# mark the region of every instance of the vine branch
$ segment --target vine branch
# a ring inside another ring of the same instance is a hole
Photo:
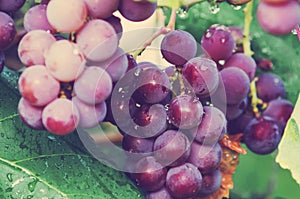
[[[253,0],[248,3],[247,4],[243,11],[244,11],[244,16],[245,14],[244,21],[244,34],[243,43],[244,53],[247,55],[252,56],[254,54],[252,50],[251,51],[250,36],[250,26],[253,19],[252,15],[253,5]]]

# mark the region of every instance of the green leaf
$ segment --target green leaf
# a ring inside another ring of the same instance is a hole
[[[34,198],[38,199],[43,198],[100,198],[98,199],[142,198],[141,194],[135,186],[126,178],[124,174],[103,165],[86,152],[76,134],[74,133],[65,137],[55,137],[44,131],[35,131],[26,127],[19,118],[17,114],[17,107],[19,96],[0,78],[1,95],[0,96],[0,164],[0,198]]]
[[[293,177],[297,182],[300,186],[300,152],[299,154],[300,148],[300,134],[299,130],[300,118],[300,94],[296,105],[293,113],[291,118],[288,123],[281,141],[278,148],[278,153],[276,158],[276,162],[278,162],[282,168],[290,170],[291,173]]]

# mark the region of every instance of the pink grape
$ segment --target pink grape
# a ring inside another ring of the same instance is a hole
[[[22,96],[31,104],[35,106],[44,106],[46,105],[55,99],[56,99],[59,93],[60,89],[60,85],[58,81],[54,79],[51,75],[43,65],[37,65],[30,67],[25,69],[25,70],[22,74],[19,79],[19,90]]]
[[[119,2],[119,0],[84,0],[86,4],[88,11],[88,13],[91,17],[103,19],[110,17],[114,11],[115,12],[118,8]]]
[[[80,29],[83,25],[87,16],[87,8],[85,3],[84,0],[52,0],[48,3],[47,10],[47,17],[49,21],[50,24],[59,32],[66,32],[68,33],[76,31]]]
[[[67,40],[61,40],[54,43],[53,43],[45,55],[46,59],[45,58],[46,68],[48,69],[52,76],[62,82],[69,82],[73,81],[83,72],[85,65],[84,66],[84,61],[85,59],[83,54],[77,44]]]
[[[95,127],[101,122],[102,122],[106,115],[107,109],[105,101],[102,102],[94,106],[92,105],[87,104],[83,102],[77,97],[73,97],[72,100],[72,101],[79,112],[80,118],[79,122],[79,126],[83,128],[91,128]]]
[[[77,109],[70,100],[61,98],[58,98],[46,106],[42,113],[42,120],[44,125],[47,130],[54,134],[59,135],[66,135],[74,131],[78,124],[80,118],[79,113]]]
[[[55,29],[51,26],[46,15],[46,13],[47,5],[43,4],[39,4],[41,5],[37,5],[29,9],[24,16],[24,27],[26,31],[37,30],[43,30],[48,31],[52,33],[55,33]]]
[[[112,91],[112,82],[111,78],[107,72],[103,69],[99,67],[95,66],[90,66],[84,70],[80,77],[75,81],[74,86],[74,91],[78,98],[84,102],[92,105],[97,104],[102,102],[108,98]]]
[[[118,81],[122,76],[124,76],[127,70],[128,66],[128,61],[127,56],[124,51],[120,48],[118,48],[116,52],[108,59],[103,62],[95,64],[106,70],[109,74],[114,82]]]
[[[98,19],[94,19],[85,24],[81,30],[77,33],[76,38],[77,43],[84,53],[87,58],[92,61],[100,62],[105,60],[111,57],[116,51],[118,46],[119,40],[117,36],[116,32],[112,26],[107,22],[103,20]]]
[[[42,115],[43,107],[39,107],[33,106],[26,100],[27,99],[21,98],[18,105],[18,109],[19,115],[21,119],[25,124],[31,128],[38,130],[40,130],[44,129],[44,127],[42,121]]]
[[[257,18],[260,25],[266,32],[276,35],[281,35],[290,33],[296,26],[296,25],[300,23],[300,7],[298,2],[296,1],[290,1],[282,3],[268,3],[264,1],[261,1],[258,6],[257,11]]]
[[[7,14],[3,12],[0,12],[0,50],[2,50],[8,47],[13,41],[16,34],[16,30],[14,20]]]
[[[18,51],[18,53],[19,57],[23,64],[27,66],[38,65],[45,65],[45,59],[44,55],[46,52],[50,47],[56,40],[54,36],[47,32],[42,30],[34,30],[29,32],[21,39],[21,40],[19,44]]]

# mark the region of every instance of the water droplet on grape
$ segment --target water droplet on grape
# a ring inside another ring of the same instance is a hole
[[[48,139],[52,141],[56,141],[56,138],[53,136],[48,136]]]
[[[141,69],[139,68],[135,70],[134,74],[137,78],[140,74],[141,72]]]

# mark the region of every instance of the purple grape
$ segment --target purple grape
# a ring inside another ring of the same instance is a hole
[[[132,55],[128,54],[127,55],[128,63],[128,67],[127,71],[128,71],[136,67],[137,67],[137,63],[135,59],[134,59]]]
[[[161,43],[161,52],[164,58],[169,62],[175,65],[182,65],[192,58],[195,57],[197,50],[197,43],[193,36],[189,33],[185,31],[181,30],[174,30],[176,31],[172,31],[166,35],[163,39]]]
[[[276,121],[269,117],[265,116],[261,117],[252,119],[245,129],[245,133],[243,139],[248,148],[253,152],[257,154],[261,154],[262,155],[271,153],[277,148],[279,143],[281,139],[280,127],[277,125]]]
[[[154,156],[162,165],[166,166],[170,165],[171,166],[177,166],[185,162],[185,160],[189,157],[190,151],[189,146],[190,148],[190,143],[187,136],[182,133],[183,132],[172,130],[168,130],[158,137],[156,139],[153,146]]]
[[[167,174],[166,182],[166,186],[169,192],[173,197],[178,198],[186,198],[193,197],[197,195],[201,189],[202,185],[202,176],[199,170],[193,165],[189,163],[184,163],[183,165],[171,168],[169,170]]]
[[[263,29],[269,33],[277,35],[281,35],[290,33],[296,26],[296,25],[300,23],[300,7],[298,2],[296,1],[289,1],[282,3],[275,4],[262,1],[258,4],[257,11],[257,18],[260,25]]]
[[[19,115],[22,121],[28,126],[33,129],[39,130],[43,130],[44,128],[44,126],[42,122],[42,112],[44,108],[45,107],[40,107],[32,106],[28,101],[23,98],[21,98],[18,105],[18,109]]]
[[[245,129],[248,124],[253,118],[254,117],[253,114],[250,114],[246,112],[242,114],[242,115],[235,119],[228,122],[227,129],[227,133],[231,135],[242,133],[246,132],[245,131]]]
[[[152,104],[157,103],[161,101],[168,95],[171,85],[168,77],[166,73],[165,73],[161,70],[159,68],[150,66],[145,64],[140,70],[139,74],[137,75],[138,79],[137,82],[140,87],[136,90],[136,95],[137,93],[136,99],[137,97],[140,102],[140,100],[146,103],[150,103]]]
[[[210,27],[203,36],[201,40],[202,50],[203,48],[204,52],[208,54],[213,60],[217,62],[220,60],[227,60],[232,54],[235,47],[235,41],[228,28],[222,25],[216,24]]]
[[[220,188],[222,181],[222,174],[220,170],[218,169],[210,173],[202,175],[202,187],[199,194],[201,196],[206,196],[211,194]]]
[[[247,96],[250,89],[250,82],[248,77],[244,71],[236,67],[229,67],[220,71],[221,78],[223,82],[225,90],[226,96],[226,100],[227,104],[237,104],[241,102]]]
[[[194,92],[200,97],[205,97],[209,96],[217,89],[219,82],[219,75],[216,63],[213,61],[209,59],[197,57],[188,61],[184,66],[182,72],[183,76],[189,83],[193,89]]]
[[[123,29],[120,18],[113,15],[110,17],[105,19],[105,21],[106,21],[112,25],[112,26],[115,30],[119,38],[120,39],[121,39],[123,31]]]
[[[122,148],[127,151],[131,153],[151,153],[153,148],[154,143],[154,139],[152,138],[147,138],[149,139],[143,138],[139,138],[128,135],[126,135],[123,137],[122,144]]]
[[[264,102],[268,102],[274,99],[281,97],[281,98],[285,98],[286,94],[285,88],[284,84],[282,80],[278,75],[270,73],[264,73],[259,76],[258,75],[258,80],[256,83],[257,94],[259,98],[263,100]]]
[[[4,52],[0,50],[0,74],[2,72],[5,65],[5,56]]]
[[[221,111],[217,108],[208,106],[204,106],[204,112],[202,120],[196,131],[195,140],[202,144],[209,145],[213,145],[225,135],[227,122],[225,118],[225,116],[222,111]]]
[[[217,169],[221,162],[222,154],[222,150],[219,144],[217,143],[213,146],[202,145],[194,141],[191,145],[191,150],[190,155],[188,159],[188,163],[189,162],[197,167],[202,174],[210,173],[211,172]]]
[[[153,192],[148,192],[146,195],[146,199],[173,199],[173,198],[170,194],[168,190],[167,191],[166,187],[163,187],[163,188],[157,191]]]
[[[16,30],[14,21],[10,16],[3,12],[0,12],[0,50],[4,50],[5,49],[11,45],[13,41],[16,34]],[[0,1],[3,2],[9,2],[7,1]],[[1,7],[1,2],[0,5]]]
[[[24,16],[24,27],[27,32],[31,31],[32,30],[43,30],[48,31],[52,33],[55,33],[55,29],[51,26],[47,18],[46,13],[47,5],[43,4],[39,4],[29,9]]]
[[[271,71],[273,68],[273,64],[271,60],[266,58],[261,58],[263,59],[256,60],[257,64],[257,67],[265,71]]]
[[[256,71],[257,66],[256,65],[255,60],[251,57],[243,53],[237,53],[235,54],[234,54],[228,59],[224,65],[224,69],[225,68],[234,66],[239,68],[243,70],[248,76],[251,82],[254,79]]]
[[[0,1],[0,11],[7,12],[14,12],[20,9],[24,4],[26,0],[4,0]]]
[[[226,114],[226,119],[228,120],[232,120],[237,118],[247,109],[248,105],[248,99],[247,97],[243,99],[240,103],[232,105],[227,105]]]
[[[121,0],[119,3],[119,11],[122,15],[125,18],[131,21],[136,21],[134,22],[143,21],[149,18],[155,11],[157,7],[157,3],[155,2],[143,1],[125,0]]]
[[[202,119],[203,113],[203,107],[200,101],[193,97],[186,94],[183,94],[172,99],[170,103],[170,106],[168,111],[168,115],[169,119],[173,125],[179,128],[185,129],[189,129],[199,125]]]
[[[39,4],[45,4],[46,5],[51,1],[49,0],[41,0],[41,3]]]
[[[135,168],[135,172],[133,175],[133,177],[137,185],[143,189],[147,191],[156,191],[160,189],[165,185],[166,179],[167,169],[163,167],[162,166],[161,164],[156,161],[154,157],[150,156],[149,157],[145,157],[138,161]]]
[[[264,116],[268,116],[272,118],[277,122],[279,126],[282,130],[283,131],[294,109],[293,104],[287,100],[283,99],[277,99],[270,101],[267,108],[264,110],[263,114]]]

